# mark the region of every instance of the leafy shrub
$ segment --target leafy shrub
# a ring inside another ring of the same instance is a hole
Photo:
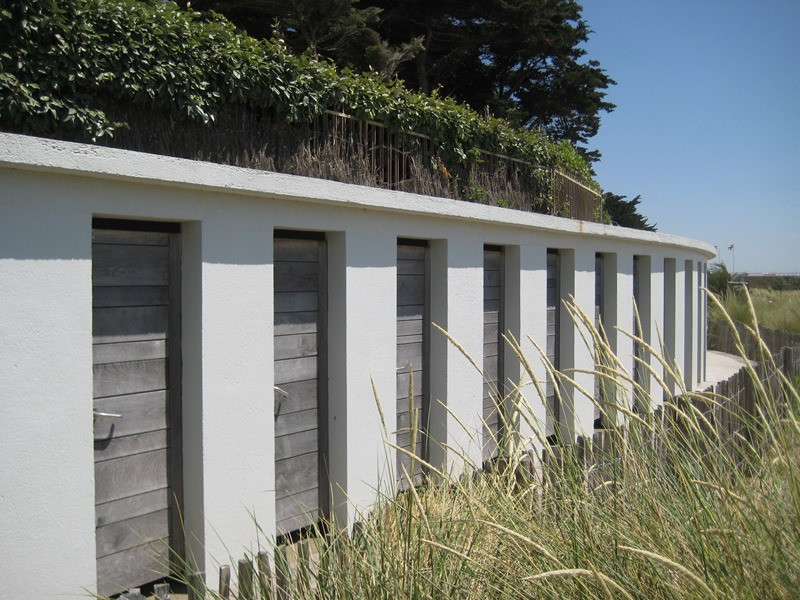
[[[341,110],[359,118],[384,122],[394,130],[412,130],[435,138],[442,160],[464,166],[481,162],[479,148],[527,161],[532,179],[543,168],[562,168],[591,183],[590,168],[568,143],[556,144],[538,132],[513,128],[504,120],[483,117],[451,99],[412,93],[398,81],[386,84],[375,74],[338,73],[333,64],[291,54],[280,40],[257,40],[237,31],[223,16],[181,10],[173,3],[146,3],[133,0],[12,0],[0,12],[0,129],[79,140],[97,140],[125,126],[125,106],[138,106],[175,120],[212,123],[222,111],[234,105],[268,111],[288,122],[309,121],[326,110]]]

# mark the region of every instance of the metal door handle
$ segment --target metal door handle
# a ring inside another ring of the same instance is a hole
[[[93,415],[96,419],[96,417],[118,418],[122,418],[123,416],[122,414],[112,413],[100,412],[96,410],[93,409]]]

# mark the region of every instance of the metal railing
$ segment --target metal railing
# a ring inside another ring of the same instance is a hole
[[[384,123],[359,119],[348,114],[329,110],[316,119],[314,126],[316,144],[335,143],[344,152],[362,161],[381,187],[400,190],[419,191],[414,178],[420,178],[420,169],[425,168],[445,186],[454,184],[454,179],[459,179],[463,185],[476,173],[465,171],[462,167],[443,164],[438,154],[435,140],[429,136],[414,132],[394,132]],[[519,159],[481,150],[481,163],[474,167],[485,177],[499,177],[509,187],[516,187],[516,194],[526,197],[524,201],[517,201],[512,207],[588,221],[596,221],[601,214],[602,196],[573,176],[556,169],[541,167]],[[461,189],[453,188],[452,192],[463,199],[481,201],[465,195]],[[540,172],[535,181],[531,181],[523,175],[532,171]]]

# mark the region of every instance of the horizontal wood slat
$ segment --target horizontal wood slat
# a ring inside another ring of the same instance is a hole
[[[298,493],[318,488],[318,452],[313,452],[276,461],[276,499],[290,498]]]
[[[275,360],[280,360],[309,357],[317,355],[317,335],[315,331],[314,333],[302,334],[298,333],[293,335],[275,336],[274,356]]]
[[[170,238],[168,233],[160,232],[96,228],[92,230],[92,240],[93,244],[143,245],[156,246],[168,246],[170,242]]]
[[[163,488],[167,486],[167,476],[165,466],[167,459],[167,450],[162,450],[133,455],[96,463],[95,496],[97,504]]]
[[[307,357],[275,361],[275,385],[282,386],[291,382],[313,379],[317,378],[317,359],[315,355],[311,357]]]
[[[274,264],[274,276],[279,289],[283,292],[317,292],[319,289],[319,267],[318,263],[304,262],[283,262]]]
[[[165,390],[99,399],[95,402],[95,408],[100,412],[115,414],[120,414],[121,418],[111,417],[97,417],[94,421],[94,440],[106,440],[112,436],[125,436],[163,429],[167,428],[167,398]]]
[[[146,307],[129,307],[95,308],[93,312],[93,343],[102,343],[139,341],[166,338],[169,319],[169,309],[165,306],[150,306]]]
[[[154,286],[167,285],[169,281],[169,248],[165,246],[144,246],[101,244],[94,244],[93,252],[92,285],[96,287],[103,286]]]
[[[312,292],[281,292],[276,290],[274,297],[274,309],[276,313],[285,313],[315,311],[319,310],[319,295],[316,291]]]
[[[165,360],[142,360],[95,365],[93,369],[94,375],[94,398],[100,399],[105,397],[140,393],[167,389]]]
[[[166,340],[146,340],[148,341],[127,342],[103,344],[93,344],[93,364],[97,365],[130,361],[153,360],[159,359],[164,360],[167,356],[167,347]]]
[[[315,309],[310,311],[294,312],[276,312],[274,318],[274,335],[279,336],[299,334],[316,334],[318,326],[318,313]]]
[[[160,540],[103,557],[97,560],[97,579],[98,593],[105,596],[116,594],[140,585],[144,582],[148,582],[165,577],[170,574],[169,555],[169,541],[167,537]]]
[[[93,307],[97,308],[110,307],[137,306],[167,306],[169,301],[169,288],[165,285],[158,286],[123,286],[93,287]]]
[[[318,489],[313,489],[298,493],[287,498],[285,502],[280,503],[276,510],[276,517],[281,531],[293,531],[305,525],[305,521],[309,518],[306,513],[312,513],[312,518],[316,517],[315,521],[319,519],[319,512],[318,512],[319,500]],[[301,515],[298,519],[297,513]]]
[[[95,439],[95,461],[109,460],[125,456],[166,449],[168,447],[167,430],[163,429],[156,431],[152,431],[140,434],[120,437],[116,435],[105,440],[101,440]]]
[[[316,408],[308,410],[283,414],[282,411],[276,419],[275,428],[275,435],[276,439],[283,436],[290,436],[301,432],[310,431],[316,431],[318,427],[318,410]]]
[[[103,526],[146,514],[169,507],[169,489],[165,487],[156,490],[117,500],[99,504],[95,507],[95,519],[97,528]]]
[[[115,553],[119,547],[130,548],[162,539],[163,531],[168,530],[169,524],[169,509],[163,509],[112,524],[96,528],[96,552],[98,559]]]

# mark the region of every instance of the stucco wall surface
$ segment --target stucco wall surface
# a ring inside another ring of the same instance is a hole
[[[483,346],[483,246],[490,243],[506,248],[506,325],[534,356],[532,340],[544,340],[546,254],[549,247],[562,251],[561,287],[586,308],[594,305],[594,256],[603,252],[614,274],[604,280],[607,308],[603,320],[629,330],[632,323],[632,268],[634,255],[649,256],[651,287],[647,329],[652,333],[670,323],[671,352],[695,382],[703,380],[704,339],[694,318],[704,318],[695,290],[714,251],[711,245],[671,235],[637,231],[437,198],[8,134],[0,134],[0,551],[0,580],[7,597],[80,595],[95,586],[94,491],[92,428],[92,346],[91,233],[93,217],[173,221],[181,224],[182,268],[184,516],[192,559],[213,585],[216,564],[257,546],[256,518],[265,533],[274,532],[273,347],[272,251],[275,229],[325,232],[328,245],[329,449],[336,519],[350,523],[373,501],[375,486],[395,478],[384,442],[372,386],[391,416],[396,389],[396,239],[417,238],[431,242],[432,319],[450,332],[471,355],[480,358]],[[480,464],[481,445],[460,426],[479,427],[482,401],[482,377],[455,348],[433,332],[430,359],[432,399],[448,406],[432,413],[431,429],[440,444],[460,448],[465,455]],[[591,368],[591,354],[567,319],[561,333],[563,366]],[[592,404],[573,393],[566,427],[573,435],[592,429]],[[431,460],[457,473],[464,466],[445,452],[431,452]],[[610,341],[630,367],[630,339],[613,333]],[[519,381],[520,368],[506,351],[506,377]],[[591,390],[591,375],[578,375],[577,383]],[[544,367],[537,362],[537,378],[544,381]]]

